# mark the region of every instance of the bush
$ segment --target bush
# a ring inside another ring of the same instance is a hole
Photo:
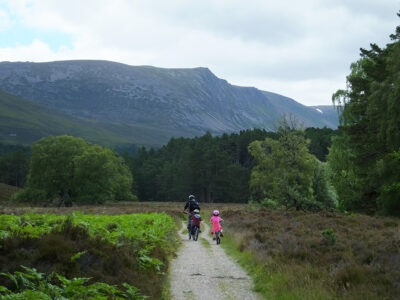
[[[337,238],[333,229],[331,228],[329,228],[322,231],[322,235],[324,239],[328,244],[332,245],[336,243]]]
[[[20,202],[38,203],[42,203],[46,201],[47,199],[47,194],[44,190],[32,188],[26,188],[12,195],[11,200],[11,201]]]
[[[262,202],[261,204],[264,208],[265,207],[276,209],[280,207],[279,203],[276,201],[269,198],[265,198]]]

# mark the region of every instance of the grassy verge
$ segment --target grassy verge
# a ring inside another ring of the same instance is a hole
[[[398,283],[400,278],[399,266],[400,238],[398,234],[399,220],[387,218],[375,218],[364,216],[348,216],[337,214],[314,214],[299,212],[265,211],[244,211],[223,211],[224,225],[224,236],[221,246],[245,268],[254,281],[254,289],[267,299],[396,299],[400,292]]]
[[[239,263],[248,273],[252,277],[254,284],[254,290],[262,295],[264,299],[316,299],[333,299],[329,292],[324,289],[315,279],[310,276],[312,270],[299,270],[301,269],[278,264],[272,261],[263,262],[259,261],[251,251],[239,251],[239,244],[235,242],[234,238],[228,234],[224,234],[224,238],[221,244],[227,254],[235,258]]]

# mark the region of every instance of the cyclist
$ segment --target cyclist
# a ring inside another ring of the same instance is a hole
[[[194,209],[193,213],[191,217],[191,226],[192,234],[194,234],[195,230],[193,230],[197,227],[199,228],[199,232],[201,232],[200,229],[200,224],[202,220],[202,219],[199,213],[199,209]]]
[[[190,230],[191,218],[193,214],[194,216],[194,210],[196,209],[200,211],[200,207],[194,195],[189,195],[188,200],[185,205],[184,210],[184,211],[188,210],[188,223],[187,227],[189,231]]]
[[[215,232],[219,231],[221,236],[223,236],[222,233],[222,227],[220,223],[220,222],[224,220],[220,217],[219,216],[219,212],[218,210],[214,210],[213,213],[213,215],[210,220],[212,223],[213,225],[211,234],[212,232],[213,236]],[[212,238],[215,239],[215,237]]]

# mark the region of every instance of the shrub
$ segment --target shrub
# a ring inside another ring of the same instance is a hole
[[[337,238],[333,229],[331,228],[329,228],[322,231],[322,235],[324,239],[328,244],[332,245],[336,243]]]

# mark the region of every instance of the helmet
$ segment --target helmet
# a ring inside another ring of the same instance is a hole
[[[193,213],[194,212],[195,213],[199,213],[199,209],[194,209]]]
[[[195,199],[195,196],[193,195],[189,195],[188,199],[189,197],[189,200]]]
[[[219,211],[218,210],[214,210],[213,213],[214,216],[218,216],[219,215]]]

